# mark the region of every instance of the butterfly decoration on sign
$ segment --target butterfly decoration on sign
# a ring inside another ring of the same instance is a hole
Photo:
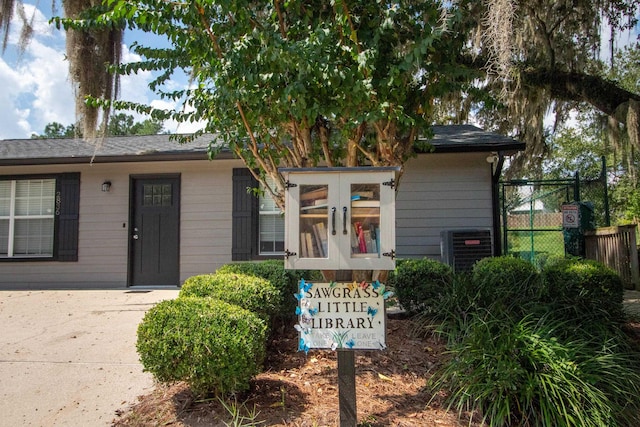
[[[311,316],[304,314],[300,316],[300,322],[301,324],[310,325],[312,322]]]
[[[298,351],[304,351],[306,355],[310,349],[310,348],[303,338],[300,338],[299,342]]]
[[[350,348],[351,350],[355,345],[355,341],[352,339],[351,339],[345,343],[346,347]]]
[[[378,309],[374,309],[373,307],[369,306],[367,310],[367,314],[371,316],[372,318],[375,317],[378,311]]]
[[[300,305],[296,307],[295,312],[296,315],[303,315],[307,314],[311,316],[315,316],[318,312],[318,308],[312,308],[310,303],[307,299],[303,299],[300,301]]]
[[[371,283],[371,285],[375,291],[376,290],[379,294],[382,294],[384,300],[386,300],[390,298],[394,295],[394,291],[387,291],[385,285],[380,283],[377,279],[376,281]]]
[[[305,327],[299,324],[297,324],[293,326],[297,331],[306,335],[310,334],[311,330],[311,328],[309,327]]]
[[[313,284],[305,281],[304,279],[301,279],[299,284],[299,288],[301,292],[305,292],[305,293],[309,291],[313,288]]]

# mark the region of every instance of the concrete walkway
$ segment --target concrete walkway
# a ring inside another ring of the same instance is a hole
[[[152,375],[143,372],[135,349],[136,329],[146,311],[159,301],[176,297],[178,289],[167,290],[132,291],[124,290],[77,291],[0,291],[0,426],[109,426],[115,417],[115,411],[135,402],[137,397],[153,390]]]
[[[625,290],[624,298],[624,302],[625,310],[633,321],[640,321],[640,291],[632,290]]]

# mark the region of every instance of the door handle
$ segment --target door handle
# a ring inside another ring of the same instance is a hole
[[[135,234],[132,236],[134,240],[138,240],[139,238],[138,234]]]
[[[343,233],[344,235],[348,234],[347,227],[347,208],[345,205],[343,208]]]
[[[331,210],[332,214],[331,222],[332,226],[332,235],[336,235],[335,217],[336,213],[336,208],[334,207],[333,206]]]

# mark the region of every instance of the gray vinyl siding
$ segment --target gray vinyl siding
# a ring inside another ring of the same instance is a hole
[[[78,262],[34,261],[0,262],[0,289],[17,288],[121,288],[127,285],[129,240],[130,236],[129,219],[130,175],[180,174],[181,185],[180,268],[180,281],[197,274],[212,272],[223,264],[232,262],[233,170],[244,165],[238,160],[194,160],[155,162],[20,166],[3,166],[0,170],[1,175],[15,175],[72,172],[80,172],[80,193]],[[401,181],[396,201],[396,252],[399,257],[440,257],[440,232],[445,229],[466,228],[492,228],[490,167],[485,161],[486,153],[457,153],[453,154],[426,154],[410,160]],[[111,192],[101,192],[101,183],[106,180],[112,181]]]
[[[447,229],[492,228],[491,166],[485,161],[486,153],[453,153],[451,154],[425,154],[409,160],[405,166],[405,171],[401,179],[396,201],[396,252],[399,258],[417,258],[426,257],[440,259],[440,232]]]
[[[181,179],[180,282],[193,275],[212,271],[231,260],[231,224],[232,168],[243,165],[237,160],[218,160],[212,161],[196,161],[146,162],[141,163],[56,165],[1,167],[1,175],[16,175],[65,172],[81,172],[78,254],[78,262],[32,261],[0,262],[0,288],[118,288],[127,286],[129,229],[129,175],[180,173]],[[106,180],[112,181],[111,191],[107,193],[101,192],[101,183]]]

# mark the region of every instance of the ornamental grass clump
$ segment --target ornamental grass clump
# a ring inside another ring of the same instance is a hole
[[[488,426],[604,427],[639,425],[637,394],[640,390],[640,376],[634,357],[619,338],[612,337],[596,345],[588,335],[578,334],[569,340],[557,338],[567,326],[564,322],[550,316],[513,319],[474,315],[470,316],[466,324],[468,329],[459,341],[450,347],[448,361],[430,382],[431,391],[447,390],[449,408],[455,408],[458,412],[469,411],[479,414]]]
[[[251,275],[236,273],[221,273],[217,272],[213,274],[193,276],[185,281],[179,293],[179,298],[188,297],[215,298],[241,307],[255,313],[267,321],[277,313],[281,305],[282,296],[278,290],[270,281],[263,278]]]
[[[461,412],[471,411],[479,415],[489,426],[604,427],[640,426],[640,369],[637,363],[640,355],[621,329],[622,288],[618,277],[607,268],[589,261],[566,260],[549,263],[540,276],[526,261],[501,257],[478,262],[471,275],[456,276],[435,317],[439,322],[437,330],[448,339],[448,359],[434,374],[429,383],[432,394],[442,390],[447,393],[449,406]]]
[[[136,345],[144,370],[153,374],[154,378],[160,382],[167,383],[182,381],[186,382],[194,393],[201,396],[211,394],[222,396],[247,390],[251,379],[260,372],[265,355],[266,337],[266,324],[262,319],[250,311],[222,301],[209,298],[183,297],[177,299],[162,301],[147,312],[138,328]]]

